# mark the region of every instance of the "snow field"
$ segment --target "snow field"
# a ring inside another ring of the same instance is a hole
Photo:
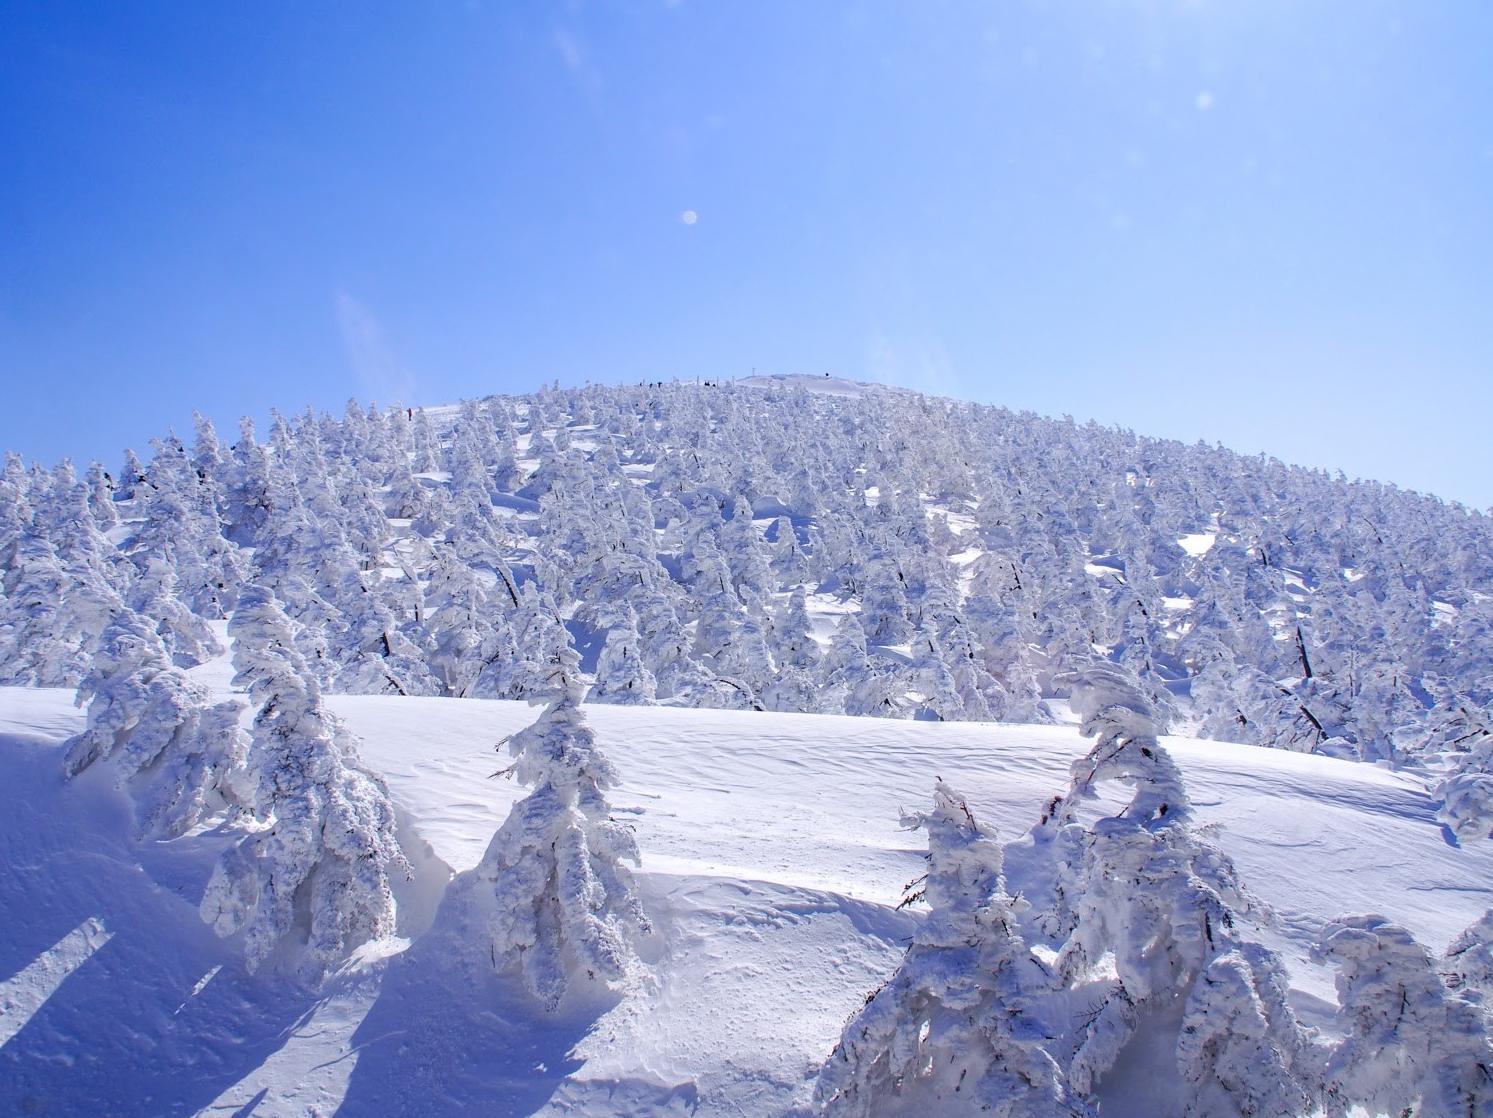
[[[122,806],[99,780],[63,788],[56,743],[83,724],[66,690],[0,691],[0,757],[11,785],[55,826],[21,811],[5,825],[7,864],[48,868],[12,876],[6,911],[28,914],[10,937],[0,995],[11,1040],[0,1051],[0,1103],[17,1110],[29,1098],[117,1113],[644,1115],[780,1114],[799,1104],[844,1021],[895,967],[919,915],[894,908],[905,883],[922,872],[922,841],[897,827],[898,809],[923,806],[937,774],[964,792],[975,812],[1007,841],[1010,890],[1021,891],[1023,834],[1088,744],[1072,728],[888,721],[842,717],[588,705],[587,718],[624,781],[611,797],[617,817],[633,821],[644,861],[638,882],[656,929],[642,947],[645,966],[615,994],[578,991],[552,1019],[539,1013],[512,981],[490,974],[481,933],[446,882],[475,865],[520,788],[492,774],[508,762],[494,747],[538,714],[527,703],[334,695],[327,702],[361,740],[362,760],[387,778],[417,875],[403,893],[399,938],[366,946],[316,999],[292,994],[271,976],[246,977],[231,942],[219,943],[196,917],[195,900],[220,841],[210,831],[173,846],[131,844]],[[1403,923],[1436,952],[1493,902],[1493,858],[1483,844],[1456,847],[1434,820],[1434,805],[1418,783],[1382,768],[1306,755],[1168,737],[1199,818],[1277,919],[1263,938],[1284,953],[1298,1011],[1311,1024],[1330,1025],[1332,977],[1306,957],[1321,924],[1340,914],[1373,910]],[[1161,1113],[1131,1108],[1119,1097],[1103,1099],[1106,1114]]]

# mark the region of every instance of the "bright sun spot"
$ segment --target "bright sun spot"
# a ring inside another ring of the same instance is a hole
[[[1213,94],[1209,91],[1205,90],[1199,92],[1196,96],[1195,100],[1196,108],[1200,111],[1208,111],[1213,106],[1214,100]]]
[[[680,218],[681,222],[688,226],[692,226],[696,224],[698,220],[698,216],[697,212],[691,209],[686,209],[681,213]]]

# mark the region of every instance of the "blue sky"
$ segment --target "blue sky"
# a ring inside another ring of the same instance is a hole
[[[117,457],[170,425],[187,432],[194,406],[219,421],[311,406],[339,411],[349,396],[421,403],[562,383],[805,371],[874,379],[1346,470],[1486,507],[1493,498],[1493,65],[1493,7],[1481,2],[1250,0],[857,4],[747,3],[34,4],[10,0],[0,36],[0,445],[39,459]]]

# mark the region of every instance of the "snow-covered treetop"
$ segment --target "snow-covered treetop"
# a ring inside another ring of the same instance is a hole
[[[516,759],[512,774],[525,785],[549,784],[568,802],[592,803],[603,799],[605,791],[615,785],[618,774],[601,753],[580,708],[585,694],[578,669],[579,657],[569,646],[559,652],[547,679],[554,688],[554,697],[535,722],[514,734],[507,744]]]
[[[1134,797],[1123,813],[1123,818],[1149,826],[1162,826],[1184,822],[1190,817],[1190,807],[1181,773],[1168,752],[1157,741],[1158,730],[1155,712],[1132,678],[1110,665],[1094,665],[1060,678],[1070,686],[1072,707],[1081,717],[1080,732],[1097,740],[1091,752],[1072,765],[1073,789],[1069,797],[1076,799],[1091,797],[1097,784],[1113,779],[1133,787]]]
[[[965,802],[943,779],[935,782],[932,808],[928,811],[902,814],[901,825],[910,830],[924,830],[928,837],[929,862],[926,876],[910,892],[908,898],[926,902],[935,916],[920,931],[920,940],[957,940],[970,929],[954,925],[974,917],[975,912],[1004,890],[1002,848],[994,833],[978,823]],[[939,928],[929,926],[939,921],[953,921],[950,926]]]

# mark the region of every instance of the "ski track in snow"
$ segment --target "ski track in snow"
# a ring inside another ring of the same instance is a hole
[[[895,909],[904,883],[921,873],[923,840],[898,828],[898,809],[924,807],[935,775],[950,781],[1004,840],[1018,840],[1088,746],[1071,728],[590,705],[585,709],[600,743],[625,778],[612,797],[618,815],[635,825],[644,861],[638,880],[657,930],[643,947],[648,969],[617,995],[583,992],[545,1019],[482,958],[483,933],[450,904],[435,913],[410,904],[401,940],[368,946],[315,996],[243,971],[232,944],[219,942],[197,919],[194,904],[221,841],[210,832],[171,845],[130,843],[124,804],[102,778],[62,785],[57,745],[84,722],[68,691],[0,689],[0,756],[15,805],[3,824],[4,910],[13,921],[0,956],[0,1113],[287,1115],[777,1115],[800,1103],[844,1021],[895,967],[918,917]],[[1302,1016],[1323,1026],[1333,1003],[1331,974],[1309,961],[1306,947],[1323,921],[1343,912],[1376,911],[1405,924],[1437,952],[1493,902],[1493,857],[1487,844],[1459,847],[1446,840],[1423,788],[1410,778],[1372,766],[1252,747],[1167,738],[1203,824],[1276,917],[1263,938],[1284,953]],[[539,713],[521,702],[334,696],[327,701],[361,739],[364,762],[384,774],[404,818],[421,878],[411,889],[433,896],[449,873],[473,867],[520,789],[493,774],[508,763],[496,745]],[[222,660],[193,673],[220,689],[228,686]],[[1121,1099],[1106,1099],[1106,1114],[1140,1114]],[[1019,890],[1019,843],[1007,867]]]

